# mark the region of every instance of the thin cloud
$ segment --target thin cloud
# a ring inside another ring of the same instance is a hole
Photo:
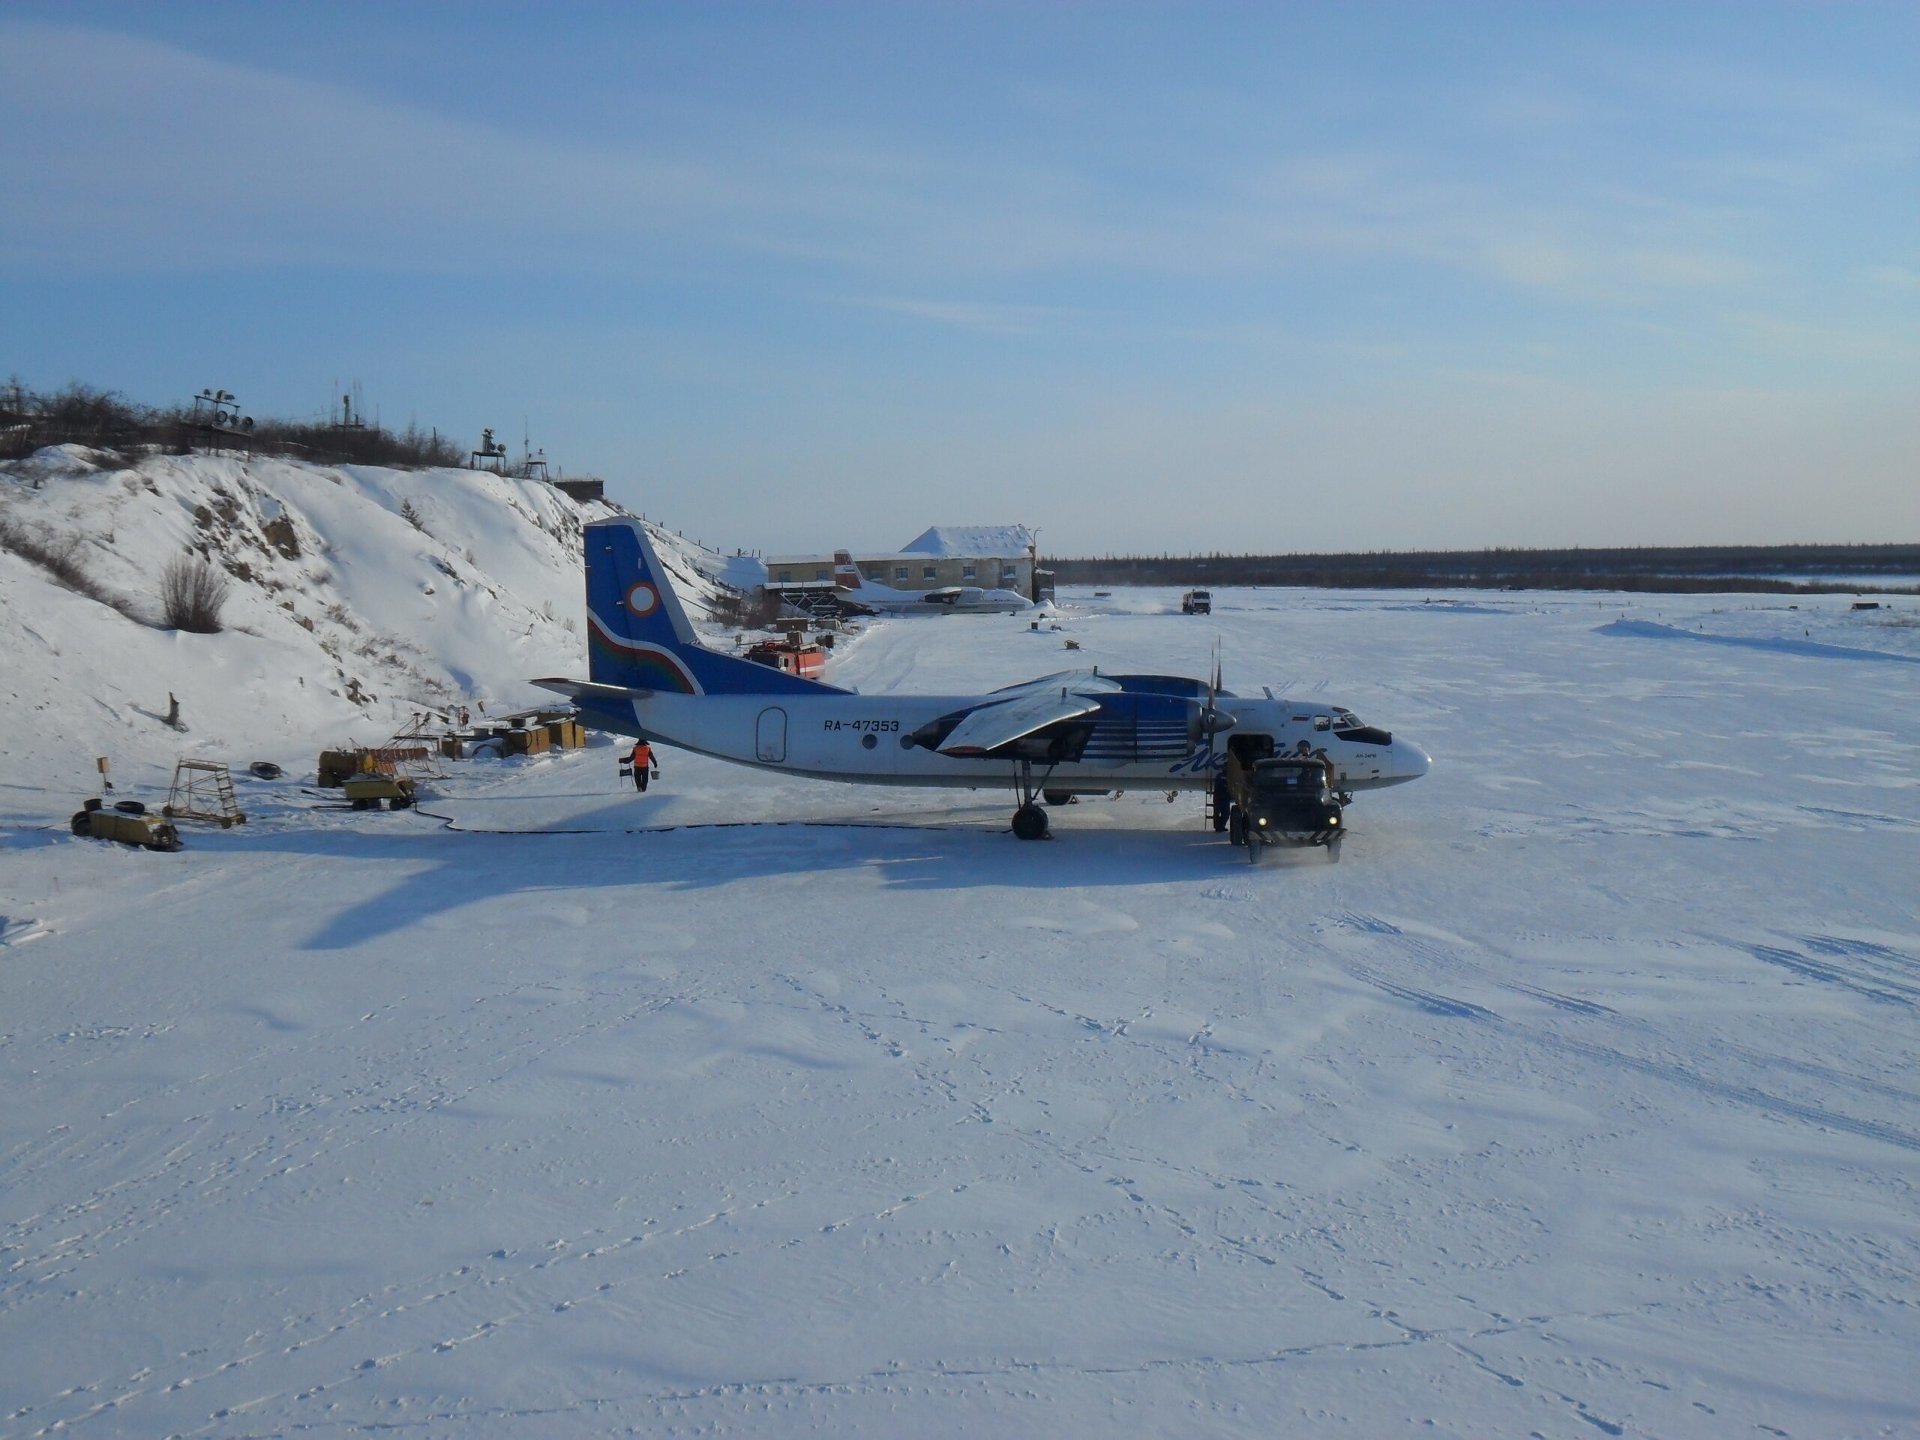
[[[1869,267],[1861,272],[1863,278],[1875,286],[1904,293],[1920,293],[1920,270],[1905,266],[1892,264]]]
[[[1052,326],[1073,313],[1061,307],[1044,307],[969,301],[953,301],[897,297],[844,297],[842,303],[883,311],[970,332],[1004,336],[1030,336]]]

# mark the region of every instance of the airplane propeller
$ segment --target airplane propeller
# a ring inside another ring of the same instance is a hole
[[[1238,716],[1223,712],[1217,707],[1217,697],[1222,687],[1221,658],[1216,644],[1213,666],[1208,683],[1206,703],[1200,718],[1202,732],[1210,736],[1237,723]]]

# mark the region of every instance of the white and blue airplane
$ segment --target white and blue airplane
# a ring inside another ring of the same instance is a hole
[[[922,591],[904,591],[865,579],[848,551],[839,549],[835,556],[834,579],[841,599],[857,611],[896,615],[982,614],[1015,613],[1034,608],[1034,602],[1014,590],[973,586],[944,586]]]
[[[532,682],[573,699],[586,725],[783,773],[858,783],[974,789],[1010,783],[1018,799],[1012,829],[1020,839],[1043,839],[1050,829],[1042,798],[1053,804],[1127,788],[1219,791],[1230,744],[1267,754],[1298,750],[1301,740],[1332,763],[1334,788],[1347,793],[1403,783],[1428,773],[1430,759],[1420,748],[1325,702],[1238,696],[1205,681],[1173,676],[1065,672],[977,695],[864,695],[708,649],[697,638],[639,521],[624,516],[585,526],[589,680],[547,678]]]

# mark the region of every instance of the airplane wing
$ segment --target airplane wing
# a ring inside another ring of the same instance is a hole
[[[1101,702],[1097,695],[1075,693],[1073,686],[1050,687],[984,706],[969,712],[939,745],[940,753],[958,757],[979,757],[1053,724],[1087,715],[1099,709]]]
[[[648,689],[631,688],[563,678],[539,678],[528,682],[534,685],[576,700],[604,700],[615,701],[649,697],[656,693]]]
[[[993,702],[1029,695],[1064,691],[1074,695],[1087,695],[1119,692],[1124,688],[1116,681],[1093,670],[1080,669],[1056,672],[990,692]]]

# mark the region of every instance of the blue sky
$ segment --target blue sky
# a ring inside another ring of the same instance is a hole
[[[623,501],[724,549],[891,548],[930,524],[1028,523],[1054,552],[1920,540],[1920,6],[1902,4],[780,5],[9,4],[0,17],[0,369],[41,388],[79,379],[156,403],[222,384],[258,413],[320,415],[349,381],[385,422],[531,436],[569,473],[600,473]]]

